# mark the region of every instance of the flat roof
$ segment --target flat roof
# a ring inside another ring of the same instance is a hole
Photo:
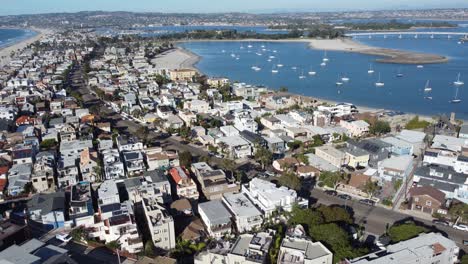
[[[224,200],[236,216],[242,217],[246,217],[261,216],[262,214],[256,207],[247,197],[245,194],[241,193],[236,193],[238,194],[224,194],[223,197]]]
[[[199,209],[199,211],[203,211],[205,214],[209,219],[211,224],[214,225],[219,225],[224,224],[228,222],[230,222],[231,215],[224,205],[223,204],[221,200],[214,200],[209,202],[201,203],[198,205]]]

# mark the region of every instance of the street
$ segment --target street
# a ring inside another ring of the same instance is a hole
[[[391,225],[396,222],[403,220],[413,219],[435,229],[444,234],[457,243],[458,246],[466,252],[468,251],[468,247],[463,245],[462,239],[468,239],[468,232],[453,229],[453,228],[446,226],[435,225],[430,221],[394,211],[378,206],[368,206],[361,204],[356,200],[347,201],[334,196],[327,195],[322,191],[314,188],[311,192],[311,197],[317,200],[317,203],[327,205],[331,205],[336,204],[352,208],[356,224],[364,224],[366,232],[379,236],[385,232],[387,224]]]

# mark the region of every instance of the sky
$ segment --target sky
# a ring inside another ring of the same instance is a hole
[[[124,11],[147,12],[191,12],[195,13],[200,12],[204,13],[211,12],[267,12],[290,11],[332,11],[355,10],[401,9],[434,8],[457,7],[464,8],[468,8],[468,1],[464,0],[447,0],[443,1],[437,0],[331,0],[0,0],[0,15],[34,14],[41,13],[66,12],[89,11],[101,10],[106,11]]]

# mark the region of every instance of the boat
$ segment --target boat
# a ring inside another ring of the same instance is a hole
[[[420,68],[424,68],[424,66],[422,65],[417,65],[417,68],[422,69]]]
[[[233,57],[235,57],[237,56],[233,53],[232,52],[231,57],[235,58]]]
[[[398,70],[398,72],[396,76],[399,77],[403,77],[404,76],[402,72],[401,71],[401,66]]]
[[[462,100],[458,98],[458,96],[459,86],[456,86],[455,96],[454,97],[450,102],[451,103],[460,103],[461,101]]]
[[[351,78],[345,76],[340,79],[344,82],[348,82],[350,79]]]
[[[431,96],[427,96],[423,98],[427,100],[432,100],[432,97]]]
[[[379,77],[377,82],[375,84],[376,87],[383,87],[385,85],[384,82],[381,81],[381,76],[379,72]]]
[[[311,70],[311,71],[308,72],[308,74],[314,76],[312,75],[316,75],[316,72]]]
[[[324,55],[324,56],[322,60],[324,62],[328,62],[329,60],[327,57],[327,53],[325,50]]]
[[[274,65],[271,71],[271,72],[275,74],[279,72],[277,68],[276,68]]]
[[[299,77],[299,79],[305,79],[306,77],[304,74],[303,70],[301,74]]]
[[[269,59],[274,59],[276,57],[274,56],[269,56]]]
[[[283,64],[282,64],[278,61],[277,67],[280,68],[284,66]]]
[[[277,50],[274,50],[271,52],[276,53],[277,53]]]
[[[373,67],[372,69],[372,64],[370,64],[368,72],[368,74],[373,74],[374,72]]]
[[[431,89],[433,88],[429,87],[429,80],[427,80],[424,90],[424,92],[429,92],[433,90]]]
[[[242,45],[241,44],[240,49],[244,49],[244,46]]]
[[[296,66],[292,66],[291,69],[293,70],[297,70],[297,67]]]
[[[261,48],[265,48],[265,45],[261,45]]]
[[[247,47],[250,48],[254,47],[249,43]]]
[[[225,53],[227,51],[223,50],[222,49],[222,53]]]
[[[256,66],[252,66],[251,69],[255,71],[259,71],[262,69],[260,67]]]
[[[455,84],[453,85],[459,86],[464,85],[464,82],[460,80],[460,78],[461,74],[459,72],[458,74],[457,81],[452,82]]]
[[[319,65],[323,67],[327,65],[325,64],[327,63],[323,62]]]

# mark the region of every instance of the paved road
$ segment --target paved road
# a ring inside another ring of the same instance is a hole
[[[412,218],[429,226],[436,228],[453,240],[466,252],[468,252],[468,247],[462,245],[462,240],[468,238],[468,232],[452,229],[454,228],[443,226],[435,225],[430,221],[404,214],[381,207],[376,206],[371,207],[360,204],[357,200],[346,201],[334,196],[327,195],[322,191],[317,189],[311,190],[311,197],[317,200],[317,203],[328,205],[336,204],[353,208],[356,223],[365,225],[366,231],[375,235],[380,235],[384,233],[387,224],[391,225],[396,222],[406,219]]]

